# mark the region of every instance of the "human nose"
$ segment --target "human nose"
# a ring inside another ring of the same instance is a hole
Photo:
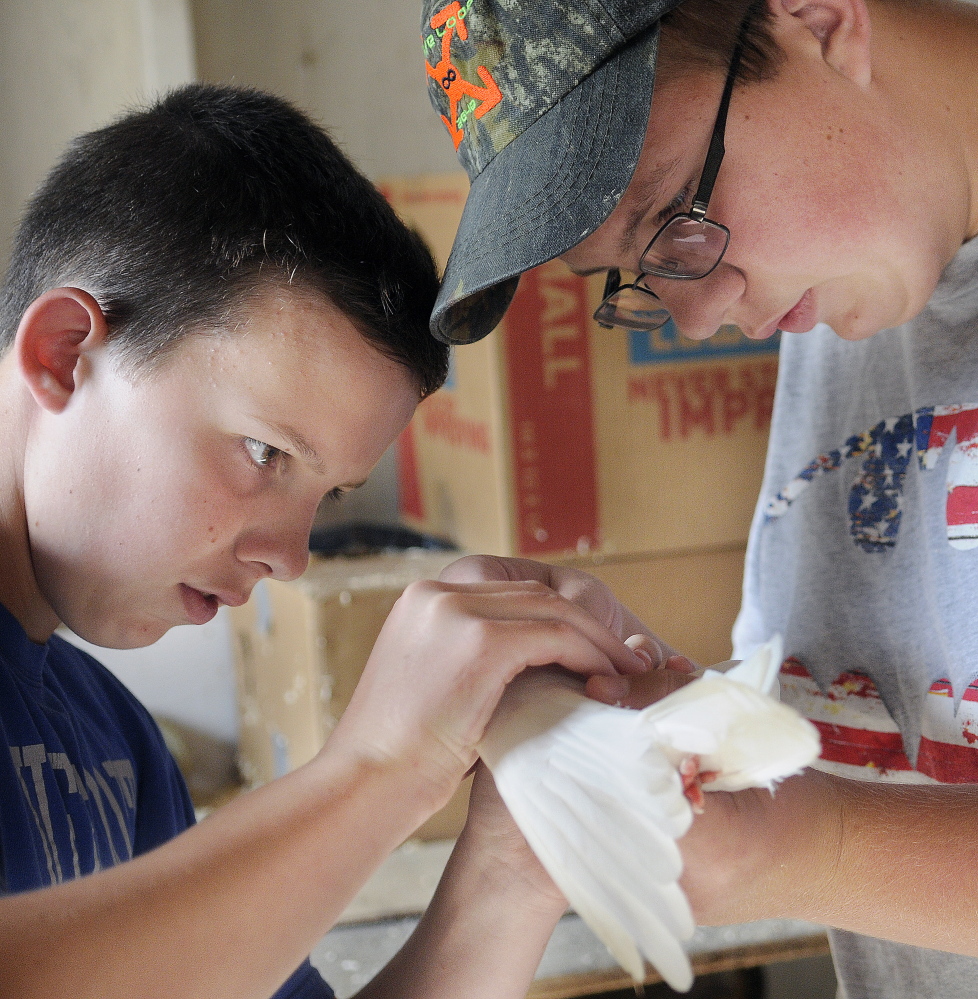
[[[242,531],[238,538],[235,552],[239,561],[247,564],[258,572],[260,579],[267,576],[284,581],[295,579],[306,570],[309,560],[309,539],[315,513],[315,512],[270,513],[258,522]]]
[[[645,281],[666,307],[679,331],[689,339],[700,340],[712,336],[726,322],[730,322],[732,309],[744,294],[746,283],[743,273],[733,266],[722,261],[714,271],[702,278],[691,280],[681,280],[646,277]]]

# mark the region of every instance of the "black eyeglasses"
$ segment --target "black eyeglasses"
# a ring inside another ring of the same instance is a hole
[[[704,167],[689,211],[675,214],[657,231],[640,258],[640,275],[634,283],[622,285],[620,270],[609,269],[602,302],[594,313],[594,319],[604,328],[623,327],[630,330],[653,331],[664,326],[671,315],[645,281],[646,277],[693,280],[705,277],[718,266],[728,246],[730,234],[725,226],[706,218],[708,206],[725,151],[724,134],[731,94],[743,52],[747,27],[757,5],[753,3],[741,23],[734,51],[732,55]]]

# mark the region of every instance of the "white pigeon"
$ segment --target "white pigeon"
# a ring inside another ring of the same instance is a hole
[[[493,774],[497,788],[528,843],[575,910],[637,983],[645,979],[644,957],[673,989],[687,992],[694,978],[683,943],[692,936],[695,926],[689,904],[678,882],[683,863],[676,842],[693,822],[693,808],[686,792],[698,773],[706,790],[738,790],[753,786],[773,790],[775,782],[801,770],[818,756],[820,745],[816,728],[796,712],[771,696],[782,659],[779,635],[745,660],[722,673],[711,670],[642,711],[607,705],[584,697],[582,681],[558,669],[528,669],[509,684],[478,748]]]

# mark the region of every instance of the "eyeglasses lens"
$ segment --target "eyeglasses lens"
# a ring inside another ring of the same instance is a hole
[[[628,285],[620,288],[602,302],[594,314],[594,318],[599,324],[610,327],[620,327],[631,330],[652,331],[659,329],[668,322],[670,315],[653,294],[636,285]]]
[[[708,221],[697,221],[685,216],[678,216],[669,221],[657,235],[643,256],[640,265],[644,274],[656,277],[696,279],[706,276],[717,266],[726,249],[729,239],[729,233],[724,227]]]

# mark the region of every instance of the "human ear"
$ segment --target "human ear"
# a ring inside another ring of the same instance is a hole
[[[74,391],[78,363],[86,352],[106,341],[107,325],[99,304],[89,293],[77,288],[64,287],[51,290],[38,297],[24,313],[16,333],[15,348],[21,373],[36,402],[43,408],[53,413],[59,413],[64,409]]]
[[[820,46],[824,61],[842,75],[863,88],[869,85],[872,74],[870,45],[871,29],[869,13],[864,0],[771,0],[775,15],[785,14],[796,20],[796,24],[804,27]]]

